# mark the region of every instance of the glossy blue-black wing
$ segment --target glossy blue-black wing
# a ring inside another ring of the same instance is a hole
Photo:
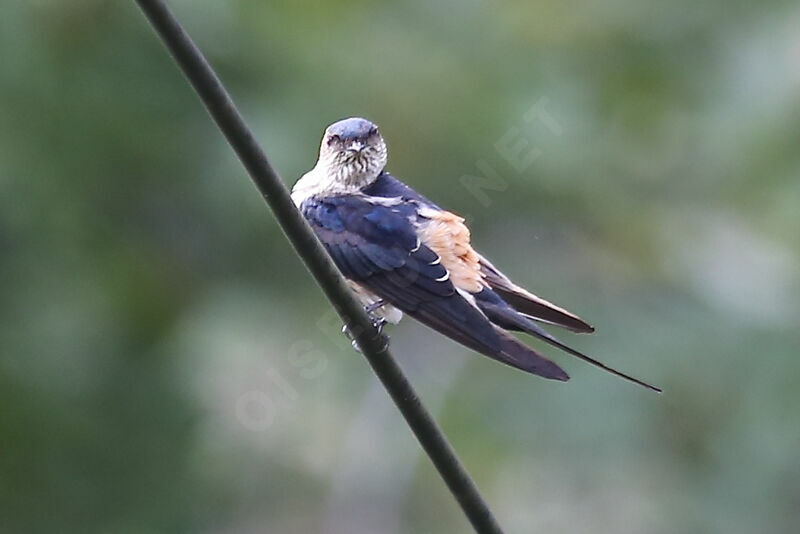
[[[360,284],[409,315],[456,341],[476,351],[513,366],[544,377],[565,380],[569,377],[556,364],[493,325],[479,309],[469,302],[456,290],[436,253],[419,242],[412,220],[417,208],[413,202],[375,203],[360,195],[346,195],[322,199],[310,198],[301,205],[301,210],[344,275]]]
[[[454,323],[452,328],[464,330],[463,335],[474,337],[491,349],[497,349],[497,340],[489,322],[478,309],[467,302],[455,289],[438,257],[431,249],[420,243],[411,220],[416,209],[413,204],[400,202],[394,205],[374,204],[361,196],[340,196],[324,199],[309,199],[300,208],[339,268],[346,277],[363,285],[403,311],[413,316],[426,316],[435,310],[443,320]]]

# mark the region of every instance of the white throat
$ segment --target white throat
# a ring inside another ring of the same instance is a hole
[[[356,160],[343,164],[321,156],[314,168],[309,171],[296,182],[292,190],[292,199],[298,207],[305,200],[313,196],[330,196],[356,193],[376,180],[383,168],[378,168],[369,159],[361,160]]]

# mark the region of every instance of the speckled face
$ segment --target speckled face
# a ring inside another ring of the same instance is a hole
[[[320,161],[324,163],[328,169],[328,173],[338,181],[346,183],[369,182],[375,179],[385,166],[387,161],[387,150],[386,145],[376,125],[368,120],[360,118],[349,118],[337,122],[327,127],[320,149]]]
[[[380,137],[377,126],[373,123],[365,119],[357,118],[349,118],[334,123],[327,128],[325,136],[328,145],[333,146],[345,150],[355,143],[355,148],[361,146],[365,146],[371,142],[379,141]]]

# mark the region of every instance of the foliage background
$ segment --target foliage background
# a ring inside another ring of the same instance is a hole
[[[379,122],[391,148],[390,170],[471,222],[475,244],[520,281],[591,320],[599,330],[593,337],[563,336],[599,358],[664,386],[666,395],[653,395],[557,354],[574,379],[567,386],[534,379],[465,351],[409,321],[391,331],[394,347],[509,532],[790,533],[800,524],[800,357],[800,239],[800,10],[796,2],[478,1],[435,0],[384,4],[361,1],[291,2],[174,0],[171,4],[218,70],[288,183],[313,165],[322,128],[341,117],[361,114]],[[360,356],[350,350],[320,293],[285,241],[243,171],[132,2],[38,0],[0,4],[0,531],[108,533],[464,532],[468,526]],[[539,151],[534,161],[518,170],[495,144],[508,135]],[[500,175],[484,202],[460,183],[463,176],[481,176],[481,160]],[[537,103],[546,107],[559,131],[524,116]]]

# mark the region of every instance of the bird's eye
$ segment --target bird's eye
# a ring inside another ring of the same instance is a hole
[[[335,144],[333,143],[338,143],[342,140],[341,139],[338,135],[333,135],[331,136],[330,136],[327,142],[327,143],[329,146]]]
[[[373,136],[377,134],[378,133],[378,129],[375,127],[373,127],[369,130],[368,135],[369,136]]]

